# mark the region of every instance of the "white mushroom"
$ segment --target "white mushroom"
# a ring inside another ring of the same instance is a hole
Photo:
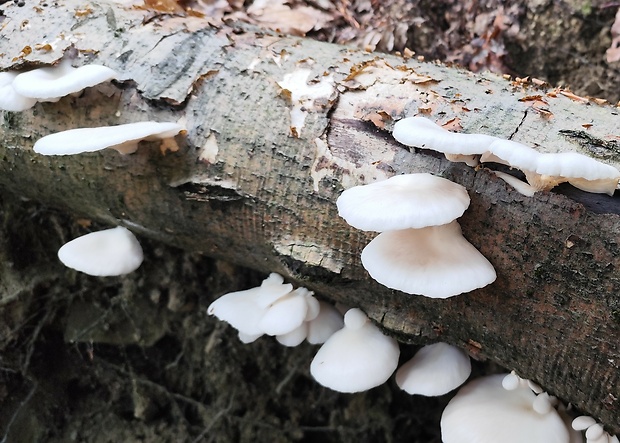
[[[570,439],[569,430],[556,410],[552,408],[543,414],[535,411],[533,405],[536,396],[529,388],[519,387],[513,390],[507,390],[502,387],[503,374],[474,379],[459,390],[456,396],[449,402],[442,415],[441,422],[442,442],[450,443],[568,443]]]
[[[336,391],[350,393],[368,390],[387,381],[397,366],[400,351],[396,340],[383,334],[366,316],[361,310],[354,308],[346,313],[344,319],[344,328],[334,333],[322,346],[311,363],[310,372],[318,383]]]
[[[451,161],[455,161],[464,162],[470,166],[476,166],[478,162],[477,158],[487,150],[487,147],[497,139],[496,137],[480,134],[469,134],[455,133],[448,131],[426,118],[422,117],[411,117],[400,120],[394,124],[393,136],[396,140],[405,145],[434,150],[445,154],[446,158]]]
[[[495,162],[502,163],[520,170],[524,173],[529,184],[534,190],[549,190],[561,183],[568,182],[578,188],[588,192],[613,194],[618,185],[620,178],[620,171],[614,167],[600,162],[582,154],[570,152],[564,153],[540,153],[534,149],[513,141],[499,139],[489,146],[488,151],[481,158],[481,162]],[[523,193],[520,186],[515,186],[516,189]]]
[[[308,310],[308,304],[306,300],[306,294],[313,294],[305,288],[299,288],[280,298],[266,308],[263,315],[260,320],[258,325],[261,330],[268,335],[285,335],[300,327],[304,323]]]
[[[413,358],[400,367],[396,373],[396,382],[399,387],[410,394],[417,394],[427,396],[439,396],[447,393],[464,383],[471,373],[471,365],[469,356],[462,350],[445,343],[437,343],[425,346],[418,351]]]
[[[19,112],[23,111],[32,107],[36,104],[37,100],[23,96],[17,93],[13,87],[12,83],[19,73],[13,72],[0,72],[0,110]]]
[[[281,276],[273,272],[269,277],[262,282],[261,286],[242,291],[228,293],[222,296],[210,304],[207,311],[210,315],[214,315],[223,321],[227,322],[232,326],[239,331],[239,337],[242,342],[247,343],[252,342],[264,334],[263,330],[259,324],[266,311],[266,307],[260,306],[256,301],[267,294],[267,296],[276,300],[291,292],[293,288],[291,284],[284,284]]]
[[[386,180],[363,186],[358,186],[345,190],[337,200],[339,214],[352,226],[360,230],[381,232],[446,224],[461,216],[470,204],[470,199],[466,189],[462,186],[443,178],[426,173],[419,173],[394,176]]]
[[[308,330],[306,339],[311,344],[322,344],[337,331],[341,329],[344,325],[343,317],[337,309],[332,305],[323,301],[319,301],[320,309],[318,314],[315,318],[308,322]]]
[[[55,101],[67,95],[79,92],[86,88],[117,78],[117,73],[113,70],[101,65],[85,65],[78,68],[72,68],[70,59],[64,59],[56,66],[36,69],[18,74],[12,84],[15,91],[20,95],[41,101]]]
[[[460,225],[455,221],[445,225],[416,229],[382,232],[365,247],[361,255],[362,263],[373,279],[385,286],[411,294],[416,294],[434,298],[446,298],[486,286],[496,280],[496,274],[492,265],[477,249],[462,236]]]
[[[107,148],[112,148],[123,154],[130,154],[137,150],[139,141],[144,140],[149,141],[173,137],[185,128],[176,123],[140,122],[114,126],[91,128],[81,128],[60,132],[46,136],[38,140],[34,146],[34,152],[45,155],[71,155],[86,152],[93,152]]]
[[[72,240],[61,247],[58,252],[58,257],[65,266],[93,276],[117,276],[132,272],[140,266],[143,260],[143,251],[136,237],[127,229],[123,227],[118,227],[91,233]]]

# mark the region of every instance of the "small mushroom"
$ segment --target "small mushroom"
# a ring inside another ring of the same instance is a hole
[[[65,266],[93,276],[117,276],[132,272],[140,266],[143,260],[143,251],[136,237],[127,229],[123,227],[118,227],[91,233],[72,240],[61,247],[58,252],[59,259]]]
[[[410,294],[416,294],[434,298],[447,298],[483,287],[495,281],[496,273],[490,262],[470,243],[462,235],[460,225],[455,221],[444,225],[417,229],[382,232],[362,250],[361,260],[364,267],[374,279],[383,285]]]
[[[321,347],[311,363],[310,372],[318,383],[336,391],[350,393],[368,390],[387,381],[396,368],[400,352],[396,340],[383,334],[366,316],[360,309],[354,308],[346,312],[344,319],[344,328],[334,333]]]
[[[412,395],[417,394],[427,396],[438,396],[446,394],[464,383],[471,373],[471,364],[469,356],[462,350],[445,343],[437,343],[425,346],[418,351],[413,358],[400,367],[396,373],[396,383],[403,390]]]
[[[425,117],[407,117],[395,123],[392,136],[399,142],[405,145],[434,150],[445,154],[446,158],[451,161],[463,162],[473,167],[478,165],[478,157],[486,151],[488,146],[495,141],[496,137],[480,134],[466,134],[450,132]]]
[[[337,200],[339,215],[346,220],[348,224],[360,230],[381,232],[446,224],[461,216],[470,204],[470,199],[466,189],[461,185],[428,173],[418,173],[395,176],[385,180],[362,186],[358,186],[345,190]]]
[[[43,155],[70,155],[88,152],[93,152],[108,148],[112,148],[123,154],[130,154],[137,150],[139,141],[144,140],[149,141],[170,138],[184,130],[182,126],[176,123],[168,122],[164,123],[148,121],[105,127],[73,129],[52,134],[39,139],[34,146],[34,151]]]

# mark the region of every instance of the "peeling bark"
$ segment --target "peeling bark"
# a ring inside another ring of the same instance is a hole
[[[521,196],[484,168],[475,170],[418,149],[409,150],[390,139],[390,122],[406,115],[425,114],[435,121],[460,126],[464,132],[479,132],[515,140],[548,152],[578,151],[620,167],[618,109],[486,74],[477,75],[442,65],[371,54],[347,48],[241,28],[214,29],[196,17],[163,17],[142,24],[144,12],[103,1],[90,4],[91,13],[76,16],[72,2],[35,9],[5,4],[0,69],[12,69],[56,62],[68,48],[78,49],[78,63],[101,63],[120,72],[120,80],[53,103],[41,103],[22,113],[2,112],[0,139],[0,186],[17,196],[36,199],[112,225],[122,224],[144,236],[263,271],[280,273],[334,301],[360,307],[389,332],[405,342],[445,341],[467,349],[474,358],[493,360],[544,386],[549,391],[603,421],[611,432],[620,432],[619,338],[620,334],[620,205],[617,197],[587,195],[564,186],[557,192]],[[433,300],[391,291],[372,281],[360,264],[359,253],[372,236],[349,227],[338,217],[334,202],[343,189],[402,173],[425,171],[441,175],[467,187],[473,204],[460,221],[465,235],[494,265],[499,277],[492,286],[446,300]],[[42,157],[31,151],[35,140],[50,133],[73,128],[150,120],[183,122],[189,133],[164,149],[147,142],[132,156],[106,152],[67,157]],[[308,69],[309,87],[321,85],[321,92],[311,98],[294,94],[284,77]],[[28,50],[47,43],[53,50]]]

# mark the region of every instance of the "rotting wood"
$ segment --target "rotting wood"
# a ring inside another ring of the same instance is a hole
[[[615,149],[620,131],[618,109],[487,74],[479,75],[433,63],[425,63],[250,30],[214,29],[195,17],[166,17],[143,24],[141,11],[102,1],[91,3],[89,15],[74,14],[79,5],[70,1],[36,9],[4,4],[1,69],[56,62],[69,47],[78,49],[81,63],[102,63],[121,72],[121,80],[54,103],[43,103],[24,113],[2,113],[0,140],[0,184],[5,192],[42,201],[112,225],[122,224],[142,235],[267,272],[277,271],[333,300],[360,307],[401,341],[421,343],[439,339],[468,349],[473,358],[489,358],[543,385],[547,390],[603,421],[611,432],[620,432],[620,349],[620,263],[618,197],[588,196],[563,186],[558,193],[540,193],[529,199],[519,195],[485,169],[474,170],[420,150],[409,151],[392,140],[388,131],[392,119],[420,113],[454,128],[508,138],[552,152],[580,151],[619,167],[620,157]],[[334,202],[342,189],[401,173],[424,171],[442,175],[466,186],[473,200],[461,223],[465,235],[497,268],[498,280],[487,288],[446,300],[434,300],[393,292],[372,281],[360,265],[359,253],[372,236],[349,227],[338,218]],[[189,133],[166,151],[146,143],[134,156],[107,152],[68,157],[41,157],[32,152],[32,144],[41,136],[64,129],[148,120],[183,121]],[[301,127],[291,128],[292,93],[281,88],[286,75],[309,69],[310,86],[329,79],[334,90],[313,100]],[[54,49],[26,51],[49,43]]]

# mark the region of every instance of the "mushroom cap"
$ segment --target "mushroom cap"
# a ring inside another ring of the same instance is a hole
[[[79,128],[51,134],[40,139],[34,144],[34,151],[43,155],[71,155],[86,152],[93,152],[107,148],[117,148],[129,143],[131,148],[127,149],[122,153],[129,153],[137,151],[137,142],[141,140],[148,140],[163,139],[173,137],[184,129],[178,123],[166,122],[162,123],[149,121],[114,126],[91,128]]]
[[[239,331],[239,337],[243,343],[248,343],[254,341],[265,333],[259,324],[267,309],[267,306],[262,306],[257,302],[262,298],[268,298],[274,293],[279,298],[292,291],[292,284],[283,284],[283,278],[279,275],[275,273],[271,273],[261,284],[261,286],[245,290],[228,293],[223,295],[209,305],[207,312],[211,315],[215,315],[219,319],[227,322],[232,326]]]
[[[557,411],[552,408],[546,413],[542,414],[535,412],[532,405],[537,396],[529,389],[522,387],[510,391],[502,388],[502,380],[506,374],[498,374],[477,379],[466,384],[447,405],[441,417],[442,442],[447,443],[566,443],[570,441],[569,431]]]
[[[132,272],[140,266],[143,260],[143,251],[136,237],[127,229],[123,227],[118,227],[91,233],[77,238],[63,245],[58,252],[58,257],[65,266],[93,276],[117,276]]]
[[[344,324],[343,317],[335,306],[323,301],[319,301],[320,309],[318,315],[312,320],[308,322],[308,326],[307,341],[311,344],[319,344],[323,343],[337,331],[343,328]]]
[[[514,141],[501,139],[496,139],[493,143],[489,145],[487,150],[480,160],[483,162],[494,162],[501,163],[521,170],[536,171],[537,163],[541,153],[530,147]]]
[[[0,110],[16,112],[20,112],[30,108],[36,104],[37,100],[23,96],[17,93],[13,87],[12,82],[19,73],[11,72],[0,72]]]
[[[276,340],[281,344],[288,347],[294,347],[300,344],[306,339],[308,331],[308,323],[304,322],[299,326],[286,334],[278,335],[276,336]]]
[[[413,357],[396,371],[396,382],[399,387],[410,394],[418,394],[426,396],[438,396],[448,393],[465,382],[471,373],[471,364],[469,356],[462,350],[445,343],[436,343],[422,347]]]
[[[228,293],[223,295],[211,303],[207,310],[210,315],[214,315],[220,320],[226,322],[239,331],[239,336],[242,342],[247,343],[252,342],[265,333],[258,325],[265,311],[256,304],[256,298],[260,292],[260,287],[245,290]]]
[[[412,146],[430,149],[447,154],[476,155],[482,154],[487,151],[487,147],[497,139],[496,137],[480,134],[470,134],[454,133],[447,130],[428,119],[423,117],[409,117],[400,120],[394,124],[393,137],[399,142],[407,146]]]
[[[299,288],[282,297],[265,309],[265,311],[259,322],[259,328],[268,335],[284,335],[289,333],[303,324],[308,311],[308,303],[304,294],[309,291],[304,288]]]
[[[100,65],[85,65],[78,68],[73,68],[69,60],[64,60],[56,66],[37,69],[18,74],[13,82],[13,87],[17,93],[25,97],[33,98],[39,101],[54,100],[96,85],[103,82],[117,78],[118,74],[113,70],[107,67]]]
[[[346,220],[348,224],[360,230],[381,232],[385,231],[424,227],[449,223],[462,215],[471,202],[466,188],[449,180],[426,173],[417,173],[395,176],[385,180],[362,186],[358,186],[345,190],[337,200],[339,215]]]
[[[535,172],[539,174],[569,178],[581,178],[587,180],[615,179],[616,183],[620,177],[620,171],[613,166],[603,163],[585,155],[573,152],[564,152],[562,153],[548,153],[540,154],[536,166]]]
[[[458,223],[454,221],[445,225],[416,229],[382,232],[363,249],[361,256],[362,263],[373,279],[385,286],[410,294],[418,294],[433,298],[446,298],[486,286],[496,280],[496,274],[492,265],[478,250],[463,237]]]
[[[556,153],[540,153],[534,149],[513,141],[499,139],[489,146],[489,150],[481,158],[482,162],[494,161],[502,163],[521,170],[525,173],[528,181],[537,190],[548,190],[560,183],[568,181],[574,186],[588,192],[613,194],[620,180],[620,172],[617,168],[581,154],[572,152]]]
[[[397,342],[393,338],[386,336],[370,321],[359,321],[365,316],[361,310],[355,308],[348,311],[345,315],[345,327],[332,335],[321,347],[311,363],[310,372],[318,383],[336,391],[350,393],[368,390],[387,381],[396,368],[400,352]]]

